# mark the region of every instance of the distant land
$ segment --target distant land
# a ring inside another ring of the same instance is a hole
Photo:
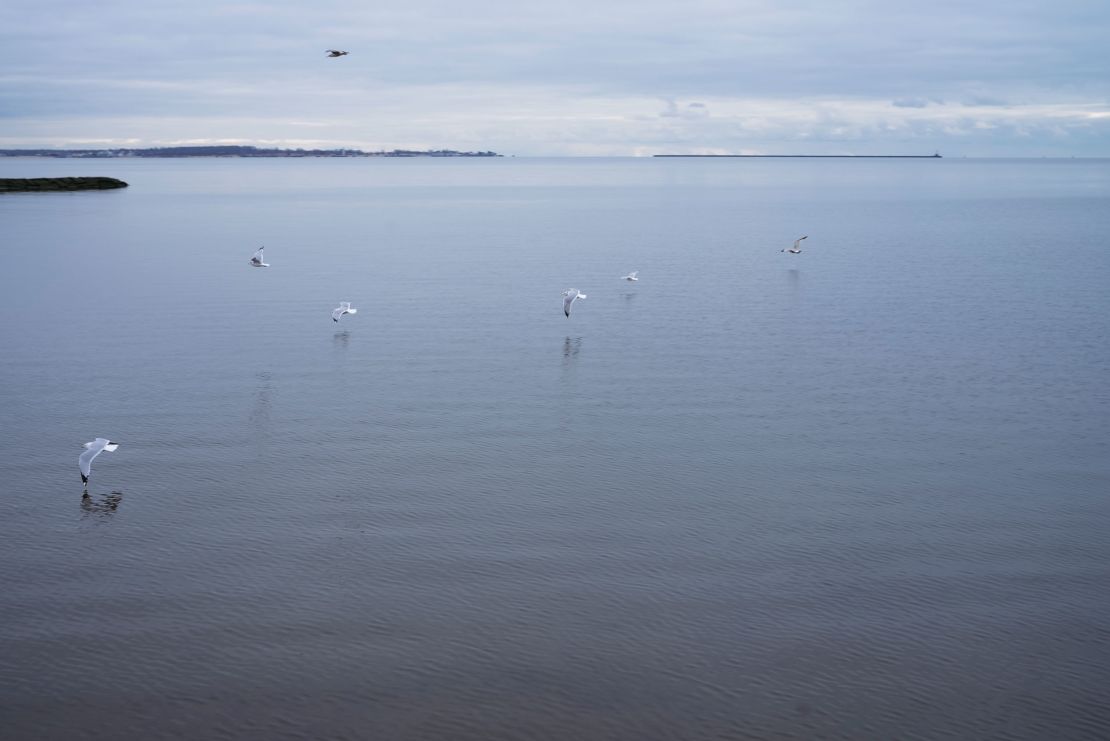
[[[11,192],[68,191],[85,190],[102,190],[128,187],[127,183],[118,179],[107,177],[59,177],[57,178],[26,178],[10,179],[0,178],[0,193]]]
[[[499,157],[503,155],[490,151],[477,152],[449,150],[397,150],[370,152],[355,149],[291,149],[261,148],[250,146],[184,146],[182,147],[99,149],[0,149],[0,156],[15,157],[94,158],[149,157],[366,157]]]
[[[656,154],[652,157],[663,158],[899,158],[934,159],[943,157],[938,153],[931,155],[821,155],[799,154]]]

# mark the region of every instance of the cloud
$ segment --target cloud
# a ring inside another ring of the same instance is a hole
[[[929,100],[922,98],[900,98],[892,101],[890,105],[900,108],[926,108],[929,104]]]
[[[697,102],[692,102],[680,107],[674,100],[668,99],[664,99],[665,106],[664,110],[657,114],[659,118],[672,118],[695,119],[705,118],[709,116],[709,110],[705,103]]]
[[[832,150],[846,141],[933,149],[971,141],[983,152],[1040,154],[1039,146],[1110,156],[1110,133],[1102,116],[1110,99],[1110,50],[1100,33],[1110,22],[1110,6],[1091,0],[1069,0],[1067,13],[1041,3],[986,1],[971,6],[951,0],[925,5],[874,0],[844,0],[834,15],[818,0],[689,0],[679,5],[670,0],[539,0],[523,5],[507,0],[409,0],[368,6],[354,0],[193,1],[186,5],[109,0],[68,6],[61,20],[55,7],[34,0],[10,0],[0,5],[0,113],[6,137],[29,145],[94,137],[163,142],[193,139],[299,140],[307,125],[336,145],[489,147],[524,153],[636,153],[664,144],[709,150],[787,147],[799,142]],[[350,49],[350,56],[330,61],[322,52],[329,47]]]
[[[1007,101],[1000,98],[987,95],[977,95],[968,96],[960,103],[967,107],[1001,107],[1009,105]]]

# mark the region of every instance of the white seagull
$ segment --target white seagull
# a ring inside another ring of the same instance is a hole
[[[780,251],[785,252],[792,254],[798,254],[802,251],[799,245],[801,241],[807,239],[808,234],[807,236],[803,236],[794,241],[792,248],[785,248]]]
[[[624,280],[632,282],[634,281],[638,281],[638,271],[633,271],[627,275],[623,277]]]
[[[331,58],[337,58],[348,54],[350,52],[339,50],[330,49],[326,51],[327,56]]]
[[[587,299],[586,295],[581,293],[576,289],[571,288],[563,293],[563,307],[565,315],[569,318],[573,302],[577,299]]]
[[[340,306],[333,310],[332,315],[333,322],[338,322],[341,316],[345,314],[357,314],[357,309],[352,308],[350,302],[340,302]]]
[[[271,266],[263,261],[263,253],[264,247],[260,247],[254,254],[250,260],[250,264],[254,267],[268,267]]]
[[[114,452],[120,445],[103,438],[97,438],[93,441],[82,445],[87,450],[79,456],[79,465],[81,473],[81,477],[87,495],[88,481],[91,474],[91,464],[94,458],[104,451]]]

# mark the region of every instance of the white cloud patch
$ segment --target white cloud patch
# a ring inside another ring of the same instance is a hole
[[[697,102],[692,102],[681,105],[672,99],[664,99],[665,107],[657,116],[661,118],[701,119],[709,116],[709,111],[708,107],[705,103]]]

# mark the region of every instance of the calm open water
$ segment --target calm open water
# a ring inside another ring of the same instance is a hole
[[[1110,729],[1110,160],[80,160],[0,159],[0,177],[107,174],[132,183],[125,191],[0,195],[0,724],[7,739],[1106,739]],[[82,501],[77,459],[83,443],[100,435],[122,443],[95,461],[89,501]],[[571,286],[589,295],[563,317],[560,293]],[[329,313],[343,299],[360,310],[335,325]],[[246,260],[263,243],[271,269],[250,269]],[[778,252],[805,233],[801,256]]]

